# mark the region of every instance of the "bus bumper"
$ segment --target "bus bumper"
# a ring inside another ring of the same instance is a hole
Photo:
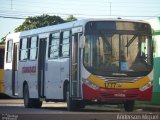
[[[141,91],[138,89],[108,89],[102,88],[96,89],[96,90],[90,87],[85,84],[81,85],[83,86],[83,98],[84,100],[97,101],[102,101],[107,100],[105,101],[112,100],[125,100],[123,101],[130,100],[135,100],[150,101],[152,97],[152,88],[153,88],[152,86],[146,90],[145,91]]]

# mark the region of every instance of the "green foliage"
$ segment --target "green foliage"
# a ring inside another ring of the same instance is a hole
[[[76,18],[72,15],[71,15],[64,21],[67,22],[76,21],[78,19]]]
[[[22,25],[21,25],[14,30],[16,32],[18,32],[28,30],[37,28],[46,26],[59,24],[62,23],[69,22],[77,20],[77,18],[76,18],[72,15],[71,15],[65,20],[64,21],[61,17],[57,16],[52,16],[44,14],[40,16],[38,16],[30,17],[26,18]],[[1,38],[0,44],[4,44],[5,42],[6,37],[7,35],[5,37]]]
[[[58,24],[66,22],[64,20],[58,16],[51,16],[43,14],[44,15],[32,17],[28,17],[24,22],[24,23],[15,29],[15,32],[19,32],[21,31],[33,29],[46,26]]]
[[[6,36],[2,38],[1,39],[0,44],[5,44]]]

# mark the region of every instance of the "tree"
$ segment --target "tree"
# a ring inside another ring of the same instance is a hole
[[[25,18],[27,19],[23,22],[23,24],[16,28],[15,31],[15,32],[19,32],[21,31],[33,29],[46,26],[58,24],[66,22],[60,17],[58,16],[51,16],[43,14],[44,15],[32,17]]]
[[[0,43],[1,44],[5,44],[5,42],[6,36],[4,37],[2,37]]]
[[[72,15],[71,15],[65,20],[64,21],[61,17],[57,16],[52,16],[44,14],[40,16],[38,16],[30,17],[26,18],[24,22],[21,24],[23,25],[21,25],[14,30],[15,32],[19,32],[21,31],[33,29],[46,26],[59,24],[62,23],[69,22],[77,20],[77,18],[76,18]],[[0,45],[2,42],[2,44],[6,42],[5,41],[6,36],[2,38],[1,39]]]
[[[5,44],[5,42],[6,38],[9,33],[7,35],[1,38],[0,43],[1,44]]]
[[[64,21],[67,22],[76,21],[78,19],[76,18],[72,15],[71,15]]]

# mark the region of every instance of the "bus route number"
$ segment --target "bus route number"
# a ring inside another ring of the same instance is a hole
[[[116,87],[116,83],[114,82],[108,82],[110,83],[105,83],[105,88],[115,88]]]

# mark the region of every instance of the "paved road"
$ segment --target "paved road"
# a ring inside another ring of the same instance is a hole
[[[30,108],[24,108],[23,103],[23,101],[21,100],[13,99],[15,100],[10,100],[6,99],[8,100],[0,100],[0,120],[29,120],[27,119],[33,120],[31,119],[38,120],[63,120],[130,120],[128,119],[133,120],[160,120],[160,113],[156,112],[148,111],[146,111],[142,109],[135,109],[135,111],[131,113],[129,113],[125,112],[122,108],[118,108],[115,106],[104,106],[106,107],[100,106],[101,107],[93,106],[88,106],[84,109],[74,112],[68,112],[66,108],[66,103],[54,103],[50,102],[48,103],[44,102],[42,108],[38,109]],[[153,119],[150,118],[152,117]]]

